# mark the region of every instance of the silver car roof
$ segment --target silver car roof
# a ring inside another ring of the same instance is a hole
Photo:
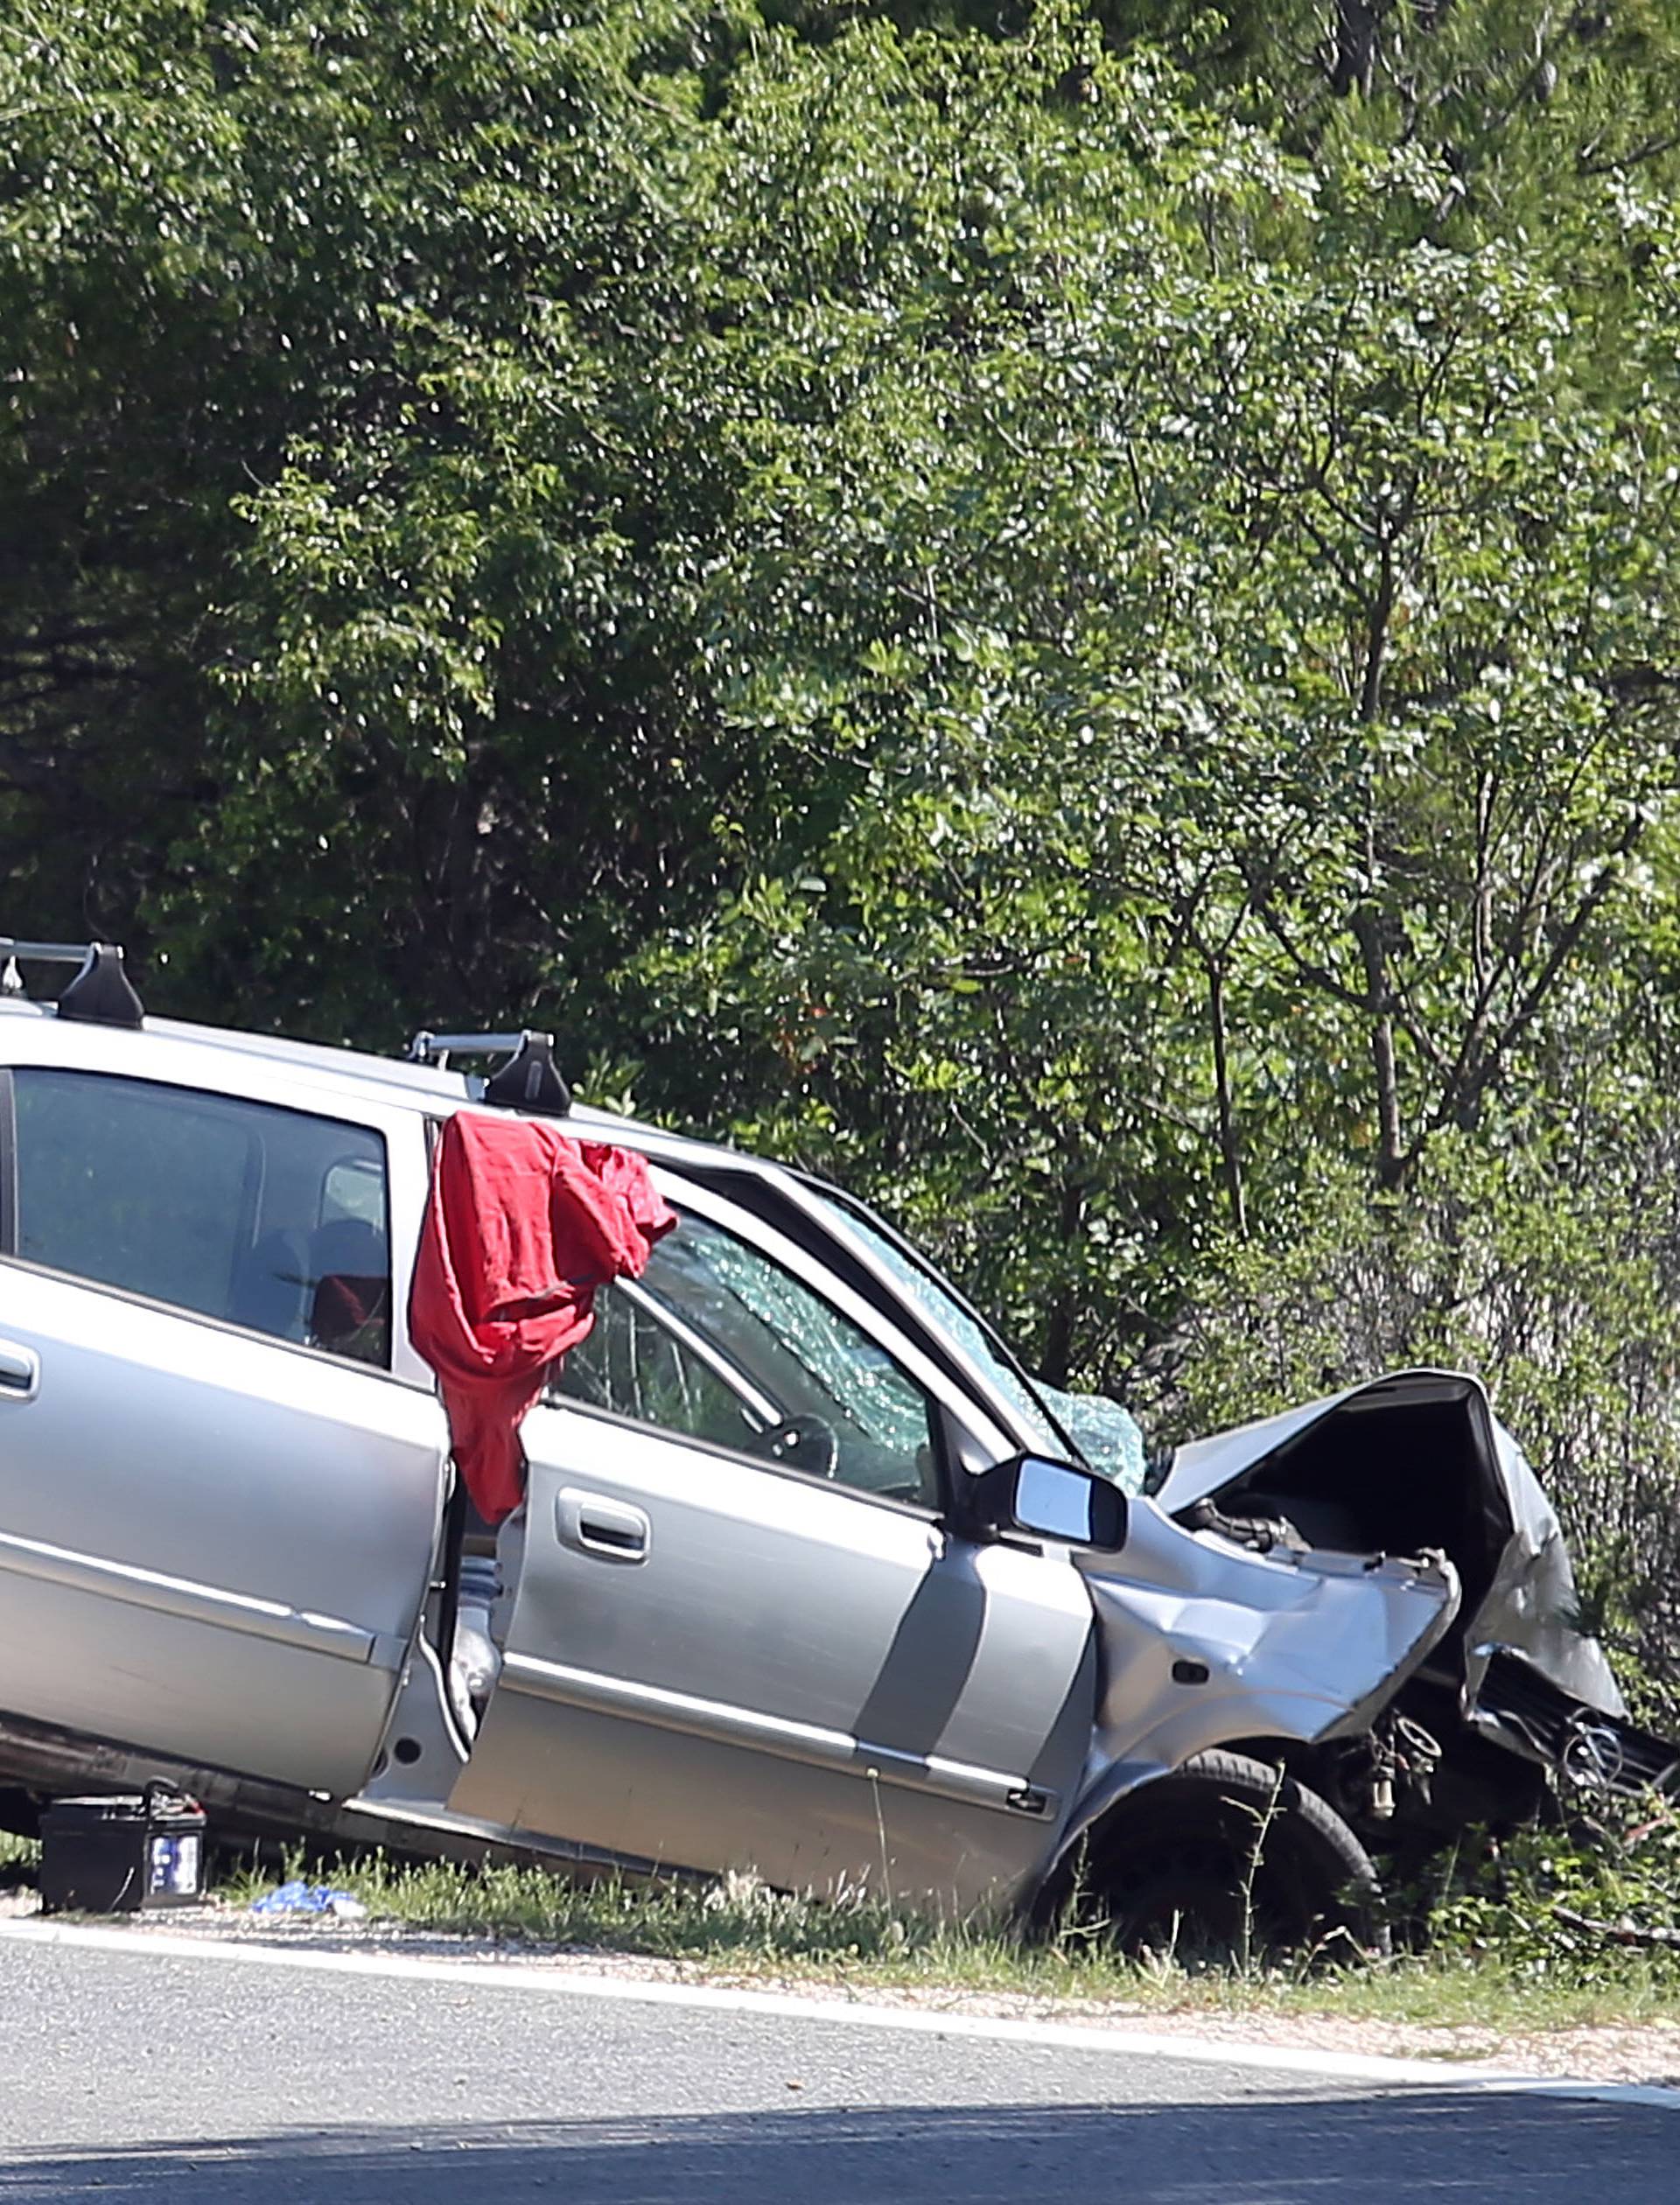
[[[312,1084],[343,1088],[346,1096],[435,1115],[445,1115],[476,1103],[475,1083],[460,1071],[338,1046],[147,1015],[142,1031],[152,1041],[175,1042],[192,1051],[209,1050],[307,1074]],[[578,1102],[564,1121],[568,1127],[677,1162],[684,1155],[698,1164],[725,1162],[737,1168],[775,1170],[762,1159]],[[52,1004],[0,998],[0,1016],[55,1018]],[[496,1115],[523,1115],[496,1106]],[[125,1029],[112,1028],[113,1045]]]

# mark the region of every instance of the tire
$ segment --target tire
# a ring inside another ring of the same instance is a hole
[[[1343,1958],[1385,1946],[1380,1882],[1372,1861],[1353,1830],[1320,1796],[1270,1764],[1214,1750],[1200,1755],[1125,1799],[1092,1835],[1074,1911],[1102,1922],[1111,1940],[1128,1953],[1228,1964],[1292,1953]]]

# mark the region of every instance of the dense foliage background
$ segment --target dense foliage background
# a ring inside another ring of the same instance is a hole
[[[930,1244],[1054,1378],[1116,1391],[1161,1440],[1404,1359],[1474,1364],[1529,1447],[1584,1557],[1586,1598],[1647,1696],[1669,1693],[1680,1590],[1677,704],[1680,701],[1680,0],[1351,0],[1207,10],[1165,0],[13,0],[0,21],[0,836],[10,930],[125,939],[157,1007],[384,1046],[418,1025],[527,1019],[558,1028],[586,1092],[800,1157],[861,1188]]]

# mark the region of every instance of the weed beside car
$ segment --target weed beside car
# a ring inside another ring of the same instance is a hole
[[[221,1880],[214,1901],[231,1922],[280,1880],[326,1878],[362,1901],[372,1925],[514,1948],[535,1960],[556,1955],[651,1963],[686,1978],[1040,2006],[1118,2013],[1295,2016],[1523,2035],[1588,2026],[1680,2026],[1680,1804],[1651,1795],[1638,1802],[1599,1801],[1564,1828],[1527,1830],[1498,1838],[1474,1831],[1396,1904],[1402,1917],[1393,1955],[1213,1960],[1186,1950],[1137,1959],[1115,1951],[1098,1921],[1068,1919],[1038,1936],[979,1917],[942,1922],[854,1889],[826,1900],[778,1892],[747,1874],[704,1884],[570,1883],[540,1868],[402,1862],[378,1854],[322,1860],[296,1848],[279,1871],[245,1866]],[[0,1886],[28,1878],[39,1847],[0,1834]]]
[[[1186,1948],[1136,1959],[1114,1950],[1099,1919],[1069,1917],[1036,1936],[980,1915],[943,1922],[855,1889],[827,1900],[775,1892],[752,1876],[733,1874],[710,1884],[567,1883],[540,1869],[402,1863],[380,1855],[323,1864],[289,1855],[286,1875],[326,1875],[362,1900],[373,1919],[432,1933],[520,1945],[531,1953],[635,1956],[690,1976],[1052,2004],[1158,2012],[1322,2014],[1343,2019],[1524,2033],[1586,2026],[1680,2022],[1680,1805],[1652,1796],[1641,1802],[1600,1801],[1565,1828],[1525,1830],[1498,1839],[1474,1831],[1397,1903],[1396,1950],[1388,1956],[1348,1953],[1216,1959]],[[244,1905],[274,1879],[246,1872],[223,1888],[228,1904]]]

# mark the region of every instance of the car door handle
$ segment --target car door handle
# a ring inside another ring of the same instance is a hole
[[[651,1525],[648,1516],[638,1508],[591,1493],[564,1487],[556,1496],[556,1532],[562,1544],[596,1558],[620,1563],[637,1564],[646,1560],[651,1545]]]
[[[9,1341],[0,1340],[0,1402],[26,1401],[33,1398],[38,1391],[39,1377],[39,1358],[33,1350]]]

